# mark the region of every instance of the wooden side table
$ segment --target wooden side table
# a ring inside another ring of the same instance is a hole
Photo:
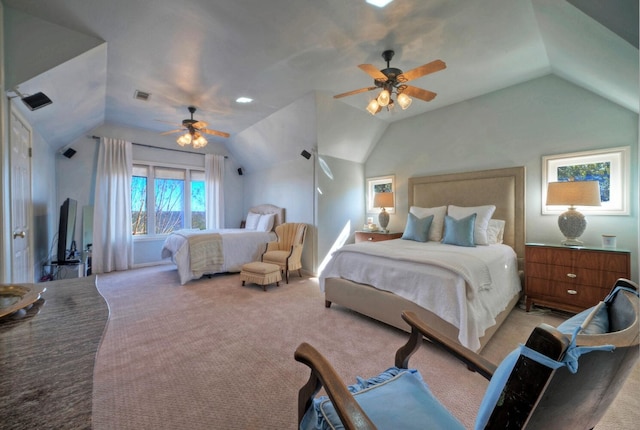
[[[537,304],[571,312],[579,312],[596,304],[608,294],[617,279],[630,277],[630,252],[625,250],[578,247],[569,247],[560,245],[538,244],[528,243],[525,247],[525,280],[526,310],[529,311],[532,304]]]
[[[390,233],[378,232],[356,231],[355,234],[355,242],[358,243],[367,241],[371,242],[375,242],[388,240],[395,239],[402,237],[402,233],[398,233],[388,232]]]

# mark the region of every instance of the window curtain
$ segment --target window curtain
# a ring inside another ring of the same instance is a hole
[[[224,195],[223,191],[224,163],[224,155],[205,154],[205,191],[206,213],[206,229],[217,229],[224,228]]]
[[[92,271],[96,273],[105,273],[117,270],[126,270],[133,266],[133,241],[131,229],[131,199],[132,157],[132,146],[131,142],[116,139],[102,138],[99,149],[94,202],[94,210],[92,260]]]

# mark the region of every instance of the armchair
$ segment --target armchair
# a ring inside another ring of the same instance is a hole
[[[640,306],[635,282],[619,279],[612,292],[600,305],[576,315],[556,328],[543,323],[535,328],[526,343],[515,349],[497,367],[477,354],[446,338],[427,326],[412,312],[404,311],[401,316],[412,328],[408,342],[396,351],[395,366],[375,377],[347,388],[325,357],[309,344],[303,343],[295,350],[294,358],[311,368],[310,378],[299,391],[298,406],[299,428],[336,428],[355,429],[398,428],[463,429],[462,424],[442,406],[426,386],[416,370],[408,369],[409,359],[423,342],[423,336],[449,352],[490,381],[476,419],[475,429],[511,429],[532,428],[591,429],[599,422],[639,358],[639,330],[638,311]],[[329,397],[314,397],[323,386]]]
[[[303,223],[284,223],[279,225],[274,229],[277,236],[277,241],[267,243],[266,249],[261,258],[262,262],[274,264],[279,266],[288,285],[289,273],[293,270],[297,270],[300,277],[301,275],[300,270],[302,266],[301,259],[307,225]]]

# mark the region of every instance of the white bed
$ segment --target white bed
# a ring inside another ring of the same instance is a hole
[[[245,228],[233,229],[205,230],[179,230],[169,235],[163,245],[161,253],[162,258],[169,258],[176,264],[181,286],[191,280],[198,279],[204,275],[229,272],[240,272],[243,264],[254,261],[259,261],[267,243],[276,240],[276,235],[273,229],[284,222],[284,209],[271,205],[261,205],[250,209],[248,217],[252,214],[266,215],[273,214],[273,224],[269,231],[259,231]]]
[[[412,310],[428,323],[468,348],[477,351],[481,350],[519,300],[521,293],[521,270],[524,253],[524,167],[412,178],[409,182],[409,205],[425,208],[453,205],[469,207],[491,204],[497,206],[492,218],[505,221],[502,244],[482,245],[471,247],[444,245],[438,242],[420,242],[398,239],[380,242],[369,242],[347,245],[334,254],[320,276],[320,285],[325,294],[325,306],[335,303],[401,329],[409,330],[400,315],[403,310]],[[448,256],[428,262],[417,256],[434,256],[436,248],[441,250]],[[480,271],[460,267],[465,260]]]

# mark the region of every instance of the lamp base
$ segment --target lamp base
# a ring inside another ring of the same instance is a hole
[[[579,246],[584,243],[577,239],[583,234],[586,228],[587,222],[583,214],[577,211],[574,207],[571,207],[559,216],[558,221],[558,225],[560,230],[566,239],[562,243],[563,245],[572,246]]]
[[[387,228],[389,221],[389,215],[383,207],[378,217],[379,223],[382,229],[382,232],[388,232]]]

